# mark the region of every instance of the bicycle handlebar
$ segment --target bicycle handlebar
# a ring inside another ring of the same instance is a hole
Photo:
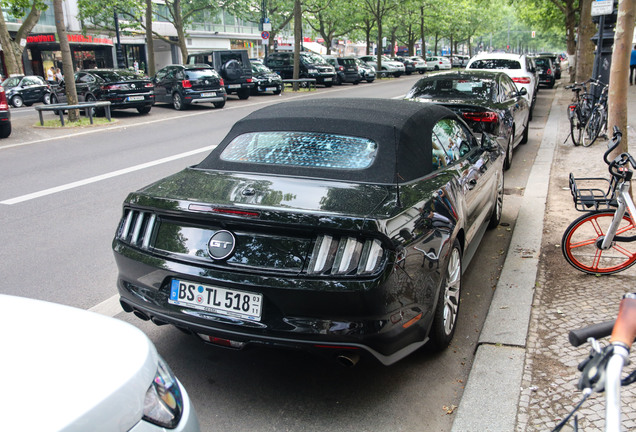
[[[623,345],[628,349],[630,348],[636,338],[636,293],[630,293],[624,295],[620,303],[618,314],[610,340],[611,343],[619,343]]]
[[[583,344],[590,338],[600,339],[611,335],[615,321],[614,320],[596,324],[595,324],[582,328],[570,331],[568,337],[570,344],[575,347],[581,346]]]
[[[611,165],[610,161],[608,159],[609,154],[616,148],[617,148],[620,143],[622,138],[622,134],[620,130],[617,126],[614,126],[613,131],[613,137],[608,146],[608,150],[605,153],[603,157],[605,162],[607,165]]]

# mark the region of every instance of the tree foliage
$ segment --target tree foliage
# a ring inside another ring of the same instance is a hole
[[[42,11],[46,10],[48,6],[44,2],[44,0],[5,0],[0,3],[0,43],[4,48],[5,64],[9,75],[14,74],[24,73],[22,61],[22,55],[24,48],[22,41],[26,41],[26,37],[37,23],[40,17]],[[22,22],[14,37],[10,36],[4,17],[4,13],[7,13],[15,18],[21,19]]]

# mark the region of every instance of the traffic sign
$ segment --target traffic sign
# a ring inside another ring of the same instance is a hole
[[[262,39],[265,40],[269,39],[270,35],[271,34],[267,31],[263,31],[261,34]]]
[[[592,0],[591,16],[609,15],[613,13],[614,5],[614,0]]]

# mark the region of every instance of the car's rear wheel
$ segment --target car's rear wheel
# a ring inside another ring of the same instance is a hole
[[[3,123],[5,124],[0,125],[0,138],[6,138],[10,136],[12,130],[11,123]]]
[[[276,89],[278,90],[273,91],[274,96],[275,95],[279,95],[281,93],[281,89]]]
[[[185,109],[185,105],[183,102],[182,96],[177,92],[175,92],[172,97],[172,99],[173,107],[177,110],[183,110]]]
[[[244,100],[248,99],[250,95],[250,89],[246,88],[241,88],[241,89],[237,91],[237,96],[238,94],[239,99]]]
[[[105,115],[105,111],[104,108],[100,108],[95,107],[91,108],[88,108],[92,110],[93,114],[93,116],[97,117],[101,117]],[[95,97],[91,95],[87,95],[85,100],[88,102],[92,103],[96,102],[96,98]]]
[[[526,123],[525,127],[520,144],[525,144],[528,142],[529,130],[529,119]]]
[[[375,79],[366,79],[367,83],[372,83],[374,80]]]
[[[140,114],[148,114],[151,110],[151,106],[147,106],[143,107],[137,108],[137,110],[139,113]]]
[[[513,128],[509,137],[507,145],[505,151],[506,149],[504,164],[504,169],[506,170],[510,169],[513,157],[514,139],[514,130]]]
[[[47,105],[50,104],[51,104],[51,99],[52,97],[50,93],[46,93],[43,97],[43,103]]]
[[[496,197],[494,207],[488,225],[488,229],[492,229],[496,228],[499,224],[502,216],[503,207],[504,191],[504,177],[503,173],[500,173],[497,182]]]
[[[461,263],[461,250],[459,242],[456,238],[452,246],[441,285],[437,303],[430,332],[430,345],[435,350],[441,350],[447,347],[450,343],[453,337],[456,327],[460,304],[462,264]]]
[[[220,108],[219,109],[224,107],[226,103],[227,102],[223,101],[221,102],[213,102],[213,106],[216,108]]]
[[[11,104],[16,108],[20,108],[20,107],[24,106],[24,101],[22,97],[18,95],[14,96],[13,96],[11,100]]]

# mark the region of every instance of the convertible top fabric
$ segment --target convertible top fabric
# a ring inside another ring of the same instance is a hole
[[[424,176],[432,171],[431,129],[442,118],[457,118],[454,113],[446,108],[438,105],[399,100],[375,99],[336,99],[316,99],[281,103],[258,110],[237,122],[220,144],[195,168],[210,170],[287,175],[293,176],[386,184],[404,183]],[[370,139],[378,144],[378,154],[372,166],[362,170],[329,169],[243,163],[220,160],[219,155],[234,138],[242,134],[260,131],[321,132],[360,137]]]

